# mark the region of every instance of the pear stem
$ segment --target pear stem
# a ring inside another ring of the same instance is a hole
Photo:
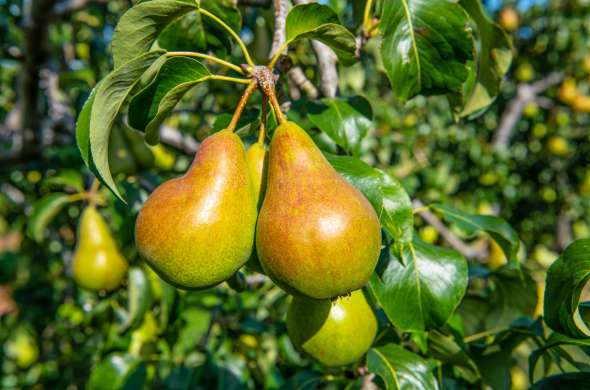
[[[248,86],[244,92],[240,100],[237,105],[231,120],[227,128],[229,130],[233,132],[236,128],[240,117],[245,107],[248,100],[252,94],[258,87],[256,80],[251,80]]]
[[[240,47],[244,55],[244,57],[248,65],[254,67],[255,65],[244,43],[236,32],[218,17],[203,8],[199,8],[198,12],[208,17],[213,20],[226,30],[236,41]]]
[[[241,84],[250,84],[250,80],[220,75],[211,75],[204,79],[219,80],[224,81],[228,81]]]
[[[259,129],[259,133],[257,143],[261,145],[265,144],[264,143],[265,138],[266,126],[268,111],[268,99],[265,94],[263,97],[261,109],[261,120]]]
[[[170,52],[165,55],[170,56],[181,56],[201,58],[218,64],[224,66],[237,72],[243,75],[245,75],[244,71],[238,66],[234,64],[214,56],[202,53],[197,52],[183,51],[177,51],[173,52]]]
[[[268,95],[270,103],[274,111],[277,118],[279,124],[282,124],[287,121],[284,115],[281,110],[280,106],[278,102],[275,94],[273,89],[272,94]]]

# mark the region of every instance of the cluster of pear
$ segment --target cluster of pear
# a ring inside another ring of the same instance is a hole
[[[288,311],[287,330],[296,347],[327,366],[350,364],[358,359],[368,350],[376,334],[377,322],[360,289],[366,284],[375,268],[381,246],[381,234],[379,220],[371,205],[360,192],[344,180],[331,166],[306,132],[294,123],[285,121],[275,129],[268,153],[262,139],[246,152],[241,139],[229,129],[215,133],[203,141],[190,168],[184,176],[164,182],[150,196],[144,204],[137,218],[135,231],[137,248],[144,259],[166,281],[182,289],[203,289],[224,282],[246,264],[265,273],[279,286],[295,296]]]

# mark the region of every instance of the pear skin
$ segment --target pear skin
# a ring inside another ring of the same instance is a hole
[[[335,367],[351,364],[359,360],[368,350],[371,346],[377,333],[377,320],[362,292],[358,290],[353,292],[350,296],[338,298],[334,303],[329,300],[313,300],[302,297],[294,297],[289,307],[286,322],[288,334],[295,347],[323,365],[329,367]]]
[[[164,182],[147,199],[138,216],[135,229],[136,242],[139,252],[160,277],[179,288],[196,289],[211,287],[228,279],[247,261],[252,251],[256,220],[256,204],[254,190],[249,176],[244,147],[239,137],[229,130],[223,130],[205,139],[201,145],[190,168],[184,176]]]
[[[263,199],[266,186],[266,181],[268,161],[268,152],[264,144],[256,142],[249,147],[246,153],[247,162],[251,179],[255,192],[257,207],[260,208]],[[264,273],[257,256],[255,247],[247,263],[247,267],[254,271],[261,273]]]
[[[257,223],[256,246],[262,268],[273,281],[288,292],[316,299],[325,299],[345,295],[360,288],[367,283],[377,263],[381,244],[380,224],[373,208],[360,192],[343,179],[331,166],[305,131],[292,122],[286,122],[276,129],[270,145],[266,193]]]
[[[127,262],[121,254],[113,238],[105,221],[93,205],[89,205],[82,213],[79,224],[78,235],[78,244],[73,257],[73,277],[81,287],[94,291],[115,289],[120,285],[126,273],[128,266]]]

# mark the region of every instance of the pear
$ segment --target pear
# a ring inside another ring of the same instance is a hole
[[[119,286],[125,275],[128,266],[127,262],[121,254],[113,238],[105,221],[93,205],[89,205],[82,213],[79,224],[78,237],[78,244],[73,257],[73,275],[75,280],[81,287],[92,290],[113,290]]]
[[[276,128],[270,145],[266,193],[257,223],[256,246],[262,268],[273,281],[288,292],[318,299],[325,299],[347,294],[362,287],[369,279],[377,263],[381,244],[380,226],[377,215],[370,204],[359,191],[346,182],[331,166],[305,131],[292,122],[287,122]]]
[[[206,138],[201,145],[191,166],[184,176],[164,182],[151,194],[141,209],[136,222],[135,233],[137,249],[159,276],[175,286],[186,289],[201,289],[216,285],[231,277],[248,259],[252,250],[256,221],[256,204],[254,190],[249,176],[244,147],[239,137],[229,130],[224,130]]]
[[[250,176],[254,188],[257,207],[260,208],[264,195],[266,184],[268,152],[263,142],[258,142],[250,146],[246,153],[246,157]],[[254,271],[261,273],[264,273],[257,256],[255,247],[247,263],[247,267]]]
[[[264,197],[264,193],[266,184],[267,159],[268,153],[264,144],[258,142],[250,146],[246,153],[246,157],[250,176],[255,192],[256,202],[259,208]]]
[[[347,297],[338,298],[334,303],[329,300],[313,300],[302,297],[294,297],[288,310],[286,325],[289,337],[297,349],[325,366],[334,367],[352,364],[361,358],[370,349],[377,332],[377,321],[361,290],[357,290]]]

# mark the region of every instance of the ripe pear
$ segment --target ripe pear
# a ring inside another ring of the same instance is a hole
[[[105,221],[93,205],[89,205],[82,213],[79,224],[78,237],[78,244],[73,259],[73,275],[75,280],[81,287],[92,290],[112,290],[119,286],[125,275],[128,266],[127,262],[121,254],[113,238]]]
[[[224,130],[206,138],[201,145],[191,166],[184,176],[164,182],[151,194],[143,206],[137,218],[135,230],[136,244],[140,253],[154,270],[165,280],[178,287],[188,289],[200,289],[216,285],[231,277],[248,259],[252,250],[256,220],[256,207],[255,196],[248,171],[244,147],[239,137],[229,130]]]
[[[295,347],[323,365],[330,367],[335,367],[354,363],[366,353],[372,344],[377,332],[377,321],[361,290],[357,290],[347,297],[342,297],[333,302],[329,300],[313,300],[302,297],[294,297],[288,310],[287,319],[287,328],[288,334]]]
[[[381,245],[381,237],[379,220],[371,205],[360,192],[343,179],[331,166],[305,131],[292,122],[287,122],[276,128],[270,145],[266,193],[257,223],[256,244],[259,259],[264,270],[273,281],[288,292],[318,299],[326,299],[347,294],[362,287],[369,279],[376,265]]]

